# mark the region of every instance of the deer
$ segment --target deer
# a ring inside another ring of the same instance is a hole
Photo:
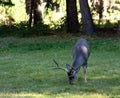
[[[72,66],[71,66],[68,64],[66,64],[66,68],[61,67],[54,58],[53,60],[56,65],[56,66],[52,68],[54,69],[60,69],[65,71],[65,73],[66,71],[69,79],[69,83],[71,84],[74,84],[78,76],[78,74],[80,70],[81,67],[83,67],[84,82],[87,82],[86,76],[86,72],[88,64],[88,59],[90,55],[90,49],[88,43],[86,39],[81,39],[77,41],[73,49],[72,53],[73,59]]]

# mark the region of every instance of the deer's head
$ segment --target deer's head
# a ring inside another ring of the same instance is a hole
[[[75,69],[68,64],[66,64],[66,68],[60,67],[58,63],[53,59],[53,60],[56,65],[57,66],[52,69],[59,69],[64,70],[67,74],[69,79],[69,83],[72,84],[74,84],[75,80],[76,80],[78,68],[76,69]]]

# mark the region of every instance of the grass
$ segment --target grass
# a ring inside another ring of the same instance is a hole
[[[93,38],[88,38],[88,41],[90,45],[91,49],[91,55],[89,59],[89,65],[87,71],[87,76],[88,82],[84,84],[82,69],[80,71],[79,76],[77,80],[75,85],[69,85],[68,80],[66,73],[60,70],[52,70],[52,67],[55,66],[55,65],[52,60],[54,58],[62,65],[60,66],[65,66],[66,63],[72,63],[72,56],[71,54],[74,44],[79,37],[72,37],[62,38],[54,36],[50,37],[28,38],[16,38],[12,37],[4,38],[0,38],[0,98],[120,98],[120,39],[112,38],[103,39],[101,38],[91,39]]]

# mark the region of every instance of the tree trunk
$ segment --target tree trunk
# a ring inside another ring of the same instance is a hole
[[[35,0],[34,7],[35,7],[34,12],[34,25],[35,25],[42,22],[43,18],[42,20],[42,12],[40,2],[39,0]]]
[[[117,31],[119,38],[120,36],[120,19],[118,22],[118,31]]]
[[[90,36],[96,35],[95,27],[93,21],[92,16],[90,12],[90,9],[88,4],[88,0],[79,0],[81,12],[82,18],[82,29],[83,33],[84,33]]]
[[[107,12],[108,1],[106,0],[102,0],[103,4],[102,16],[102,20],[105,21],[106,20]]]
[[[31,0],[25,0],[26,9],[26,13],[29,14],[30,14],[31,10],[31,3],[32,5]]]
[[[29,20],[29,25],[32,26],[37,24],[43,21],[42,16],[42,12],[40,2],[40,0],[26,0],[26,9],[27,15],[28,13],[30,17]]]
[[[112,7],[111,1],[112,1],[114,5],[114,0],[93,0],[95,9],[99,15],[99,19],[98,23],[99,25],[102,21],[102,23],[105,22],[106,22],[107,12],[108,9]]]
[[[29,21],[29,25],[32,26],[34,25],[34,0],[31,0],[31,5],[30,14]]]
[[[67,18],[67,33],[78,33],[79,32],[78,19],[77,13],[76,0],[66,0],[66,4]]]

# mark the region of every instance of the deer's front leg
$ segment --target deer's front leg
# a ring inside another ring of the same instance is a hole
[[[84,65],[83,67],[84,79],[85,84],[87,81],[86,77],[86,73],[87,65]]]

